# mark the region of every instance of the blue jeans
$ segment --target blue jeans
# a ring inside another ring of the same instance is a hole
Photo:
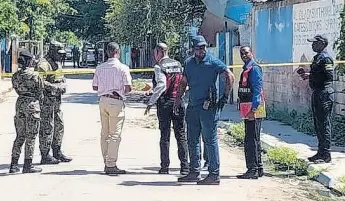
[[[219,151],[217,129],[217,123],[219,118],[219,114],[214,107],[208,110],[204,110],[201,106],[188,106],[186,111],[187,131],[188,143],[190,162],[190,171],[193,173],[199,173],[201,164],[200,163],[201,150],[200,141],[200,134],[202,134],[205,141],[205,150],[208,157],[209,165],[209,173],[215,175],[219,176],[219,168],[220,164],[219,159]]]

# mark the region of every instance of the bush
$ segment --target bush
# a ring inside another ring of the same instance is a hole
[[[245,134],[245,129],[244,122],[239,122],[241,123],[231,123],[228,128],[227,130],[227,134],[231,136],[235,141],[239,143],[243,143],[244,142]]]
[[[293,169],[295,167],[298,160],[297,157],[297,152],[290,148],[284,147],[273,147],[275,148],[270,148],[267,153],[268,161],[272,163],[276,166],[276,169],[281,170]]]
[[[305,133],[309,135],[315,135],[313,119],[312,112],[310,108],[305,112],[298,112],[294,110],[289,111],[287,108],[280,110],[276,109],[272,107],[267,107],[267,119],[281,122],[287,124],[291,126],[298,131]],[[332,127],[332,142],[336,142],[335,146],[345,146],[345,139],[343,133],[345,129],[345,117],[341,115],[334,115],[332,121],[333,126]]]

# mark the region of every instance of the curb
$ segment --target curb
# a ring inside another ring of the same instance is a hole
[[[342,193],[338,190],[337,189],[341,183],[335,178],[327,172],[324,172],[324,171],[318,174],[314,179],[321,184],[326,187],[334,191],[339,194],[344,195],[344,193]],[[261,138],[261,145],[263,150],[268,151],[268,149],[275,147],[277,147],[270,142],[265,140],[266,139]],[[310,164],[308,168],[312,171],[318,171],[321,169],[315,164]],[[299,157],[297,158],[306,161],[305,158]],[[265,133],[261,133],[262,136],[262,134],[272,136],[270,135]]]

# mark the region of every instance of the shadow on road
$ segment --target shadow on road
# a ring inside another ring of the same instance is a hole
[[[0,170],[9,169],[10,165],[11,164],[0,164]]]
[[[163,181],[147,182],[131,181],[125,181],[117,185],[130,186],[136,186],[140,185],[147,186],[182,186],[182,184],[180,183],[175,182],[171,181]]]
[[[71,93],[66,95],[62,98],[63,102],[70,103],[90,104],[98,104],[98,99],[97,94],[93,93]]]
[[[95,171],[79,170],[73,170],[71,171],[67,171],[55,172],[51,172],[41,173],[44,175],[62,175],[60,176],[67,175],[89,175],[93,174],[100,175],[104,175],[106,174],[102,171]]]
[[[89,80],[93,79],[93,74],[77,74],[73,75],[65,75],[65,78],[68,79],[78,79],[85,80],[85,79]]]
[[[160,167],[142,167],[144,168],[139,168],[142,169],[151,171],[158,172],[160,169]],[[180,168],[169,168],[169,171],[180,171]]]

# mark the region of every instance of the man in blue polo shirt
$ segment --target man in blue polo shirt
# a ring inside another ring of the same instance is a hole
[[[194,37],[192,41],[193,45],[194,55],[186,60],[182,81],[180,83],[179,90],[175,104],[176,109],[181,103],[181,98],[185,92],[187,84],[189,88],[189,97],[188,106],[186,111],[187,131],[190,162],[190,173],[186,176],[182,177],[177,180],[180,182],[196,182],[200,185],[216,185],[220,184],[219,169],[220,164],[219,159],[219,150],[217,132],[217,124],[219,116],[219,112],[224,106],[228,99],[234,80],[234,76],[224,63],[210,54],[206,52],[207,42],[203,36],[198,35]],[[209,174],[205,179],[201,180],[200,171],[200,132],[203,136],[205,141],[206,150],[209,161]],[[223,95],[219,97],[216,84],[219,75],[224,76],[226,80]]]

